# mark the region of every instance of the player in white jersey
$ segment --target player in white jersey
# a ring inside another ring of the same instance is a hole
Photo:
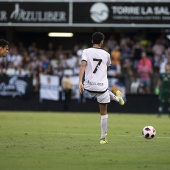
[[[120,104],[120,105],[124,105],[124,101],[122,98],[121,92],[119,90],[115,91],[116,95],[112,93],[112,92],[108,90],[108,84],[107,71],[109,67],[111,64],[110,58],[110,54],[102,49],[101,48],[104,42],[104,34],[100,32],[95,32],[92,36],[92,42],[93,46],[94,47],[83,50],[82,56],[82,60],[80,68],[79,79],[79,92],[81,93],[85,90],[86,90],[90,93],[92,97],[96,97],[99,104],[99,106],[101,117],[101,133],[100,144],[104,144],[108,143],[106,139],[108,123],[107,104],[110,103],[110,100],[114,100]],[[85,72],[85,80],[83,84],[83,78]]]
[[[84,88],[88,90],[89,91],[102,93],[106,91],[108,87],[107,72],[107,67],[111,65],[110,57],[109,53],[100,48],[96,48],[92,47],[94,48],[89,48],[84,50],[82,56],[82,61],[88,62],[85,69],[85,75]]]

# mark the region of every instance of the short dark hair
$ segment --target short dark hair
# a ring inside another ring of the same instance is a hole
[[[93,44],[100,44],[101,41],[104,40],[105,37],[103,33],[99,32],[95,32],[92,36],[92,40]]]
[[[4,47],[3,48],[7,45],[9,46],[9,42],[3,39],[0,39],[0,47]]]

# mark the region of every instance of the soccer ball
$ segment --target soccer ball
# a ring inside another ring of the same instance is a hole
[[[151,139],[155,137],[156,133],[156,129],[155,131],[154,127],[150,126],[145,126],[142,131],[142,133],[143,137],[147,139]]]

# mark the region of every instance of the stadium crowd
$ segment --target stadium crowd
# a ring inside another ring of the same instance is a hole
[[[134,92],[132,87],[138,87],[137,90],[138,93],[144,93],[149,94],[153,93],[160,73],[166,72],[164,67],[166,63],[170,63],[170,45],[169,41],[165,35],[161,34],[151,40],[142,34],[137,36],[132,37],[121,34],[115,36],[114,34],[110,34],[106,39],[104,44],[103,49],[109,52],[111,56],[112,65],[108,73],[108,77],[113,77],[123,79],[123,82],[126,88],[126,93],[132,93]],[[83,49],[90,47],[90,45],[86,44],[79,45],[75,44],[72,49],[65,49],[61,46],[55,47],[54,43],[50,42],[48,43],[47,48],[40,49],[35,42],[26,47],[22,42],[18,44],[11,43],[10,47],[10,51],[6,58],[0,58],[0,75],[2,76],[5,74],[11,76],[15,74],[20,76],[31,75],[33,76],[33,84],[35,88],[35,92],[39,92],[39,76],[42,72],[42,74],[56,75],[62,77],[66,71],[71,75],[79,75],[79,68],[81,60],[81,56]]]

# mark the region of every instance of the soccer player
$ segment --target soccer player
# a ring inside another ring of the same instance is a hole
[[[7,40],[1,39],[0,40],[0,57],[6,57],[7,53],[8,55],[9,49],[9,42],[5,41]]]
[[[158,111],[159,111],[158,117],[160,117],[162,113],[165,109],[167,106],[168,108],[169,116],[170,118],[170,64],[166,64],[165,67],[165,73],[161,73],[160,76],[157,86],[155,90],[155,92],[158,96],[159,93],[159,102],[160,102]]]
[[[108,84],[107,71],[110,65],[111,65],[110,54],[102,49],[101,48],[104,42],[104,34],[100,32],[95,32],[92,36],[92,42],[93,46],[92,48],[84,49],[82,55],[82,59],[80,68],[79,79],[79,92],[81,93],[85,90],[86,90],[90,93],[92,97],[96,97],[99,104],[99,106],[101,117],[101,133],[100,144],[104,144],[108,143],[106,139],[108,123],[108,117],[107,110],[108,102],[109,104],[111,99],[117,102],[121,105],[124,105],[124,101],[122,98],[121,92],[118,89],[116,92],[116,96],[110,91],[108,89]],[[85,72],[85,80],[83,84],[83,78]]]

